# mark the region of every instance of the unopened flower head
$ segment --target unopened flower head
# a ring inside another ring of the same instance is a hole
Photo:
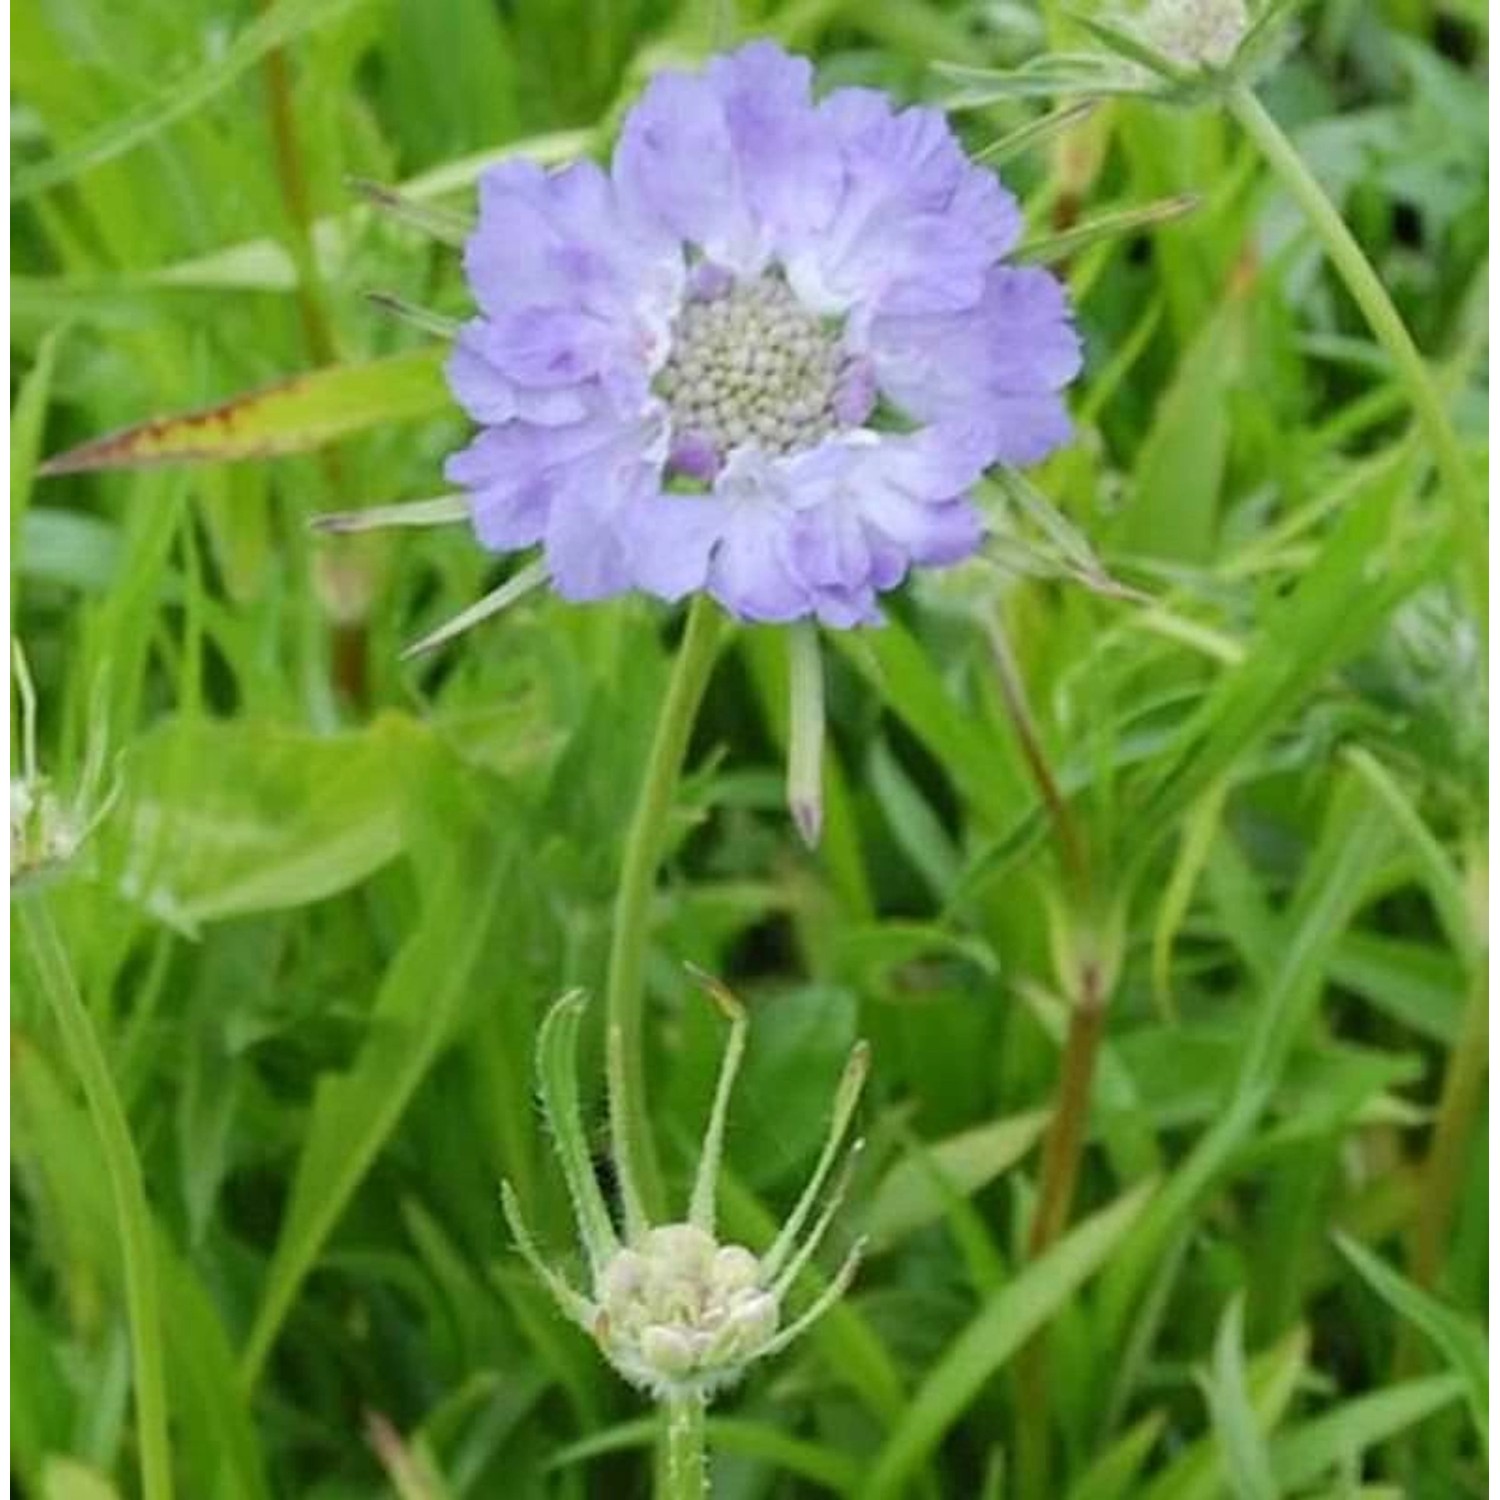
[[[464,258],[480,314],[462,329],[447,371],[454,392],[482,430],[448,465],[448,476],[466,490],[477,538],[495,552],[540,546],[552,587],[569,600],[595,599],[637,588],[670,600],[705,591],[741,619],[781,622],[810,616],[842,628],[878,619],[876,599],[916,565],[952,565],[981,545],[981,519],[968,493],[987,467],[1036,462],[1070,432],[1061,394],[1081,359],[1062,285],[1044,269],[1006,264],[1022,227],[1016,202],[991,172],[969,163],[941,114],[926,108],[898,109],[879,91],[844,87],[814,101],[811,65],[764,41],[713,60],[704,73],[662,72],[626,117],[609,169],[584,160],[552,173],[526,161],[503,162],[481,179],[479,219]]]
[[[1234,58],[1250,27],[1250,19],[1244,0],[1155,0],[1146,13],[1143,29],[1149,40],[1175,62],[1188,67],[1226,68]]]
[[[660,1399],[688,1396],[704,1399],[741,1377],[749,1365],[784,1348],[842,1295],[857,1267],[858,1246],[813,1303],[790,1321],[785,1317],[787,1294],[816,1251],[841,1203],[858,1146],[846,1154],[841,1150],[867,1073],[868,1052],[861,1044],[852,1055],[836,1093],[829,1135],[803,1195],[769,1248],[763,1254],[718,1238],[715,1223],[716,1189],[729,1099],[744,1048],[746,1025],[743,1010],[720,986],[708,985],[730,1020],[730,1033],[685,1220],[656,1225],[647,1222],[623,1131],[617,1130],[612,1149],[623,1223],[615,1225],[591,1166],[578,1106],[576,1043],[584,1002],[576,993],[558,1002],[543,1024],[538,1051],[543,1101],[583,1241],[591,1281],[587,1295],[573,1287],[543,1259],[526,1226],[509,1183],[504,1186],[505,1213],[522,1252],[567,1315],[592,1335],[605,1356],[622,1377]],[[610,1092],[619,1099],[619,1037],[610,1036]]]
[[[49,778],[39,770],[36,743],[36,696],[26,658],[18,643],[12,643],[13,680],[20,700],[21,769],[10,781],[10,884],[13,894],[44,883],[66,870],[113,803],[115,791],[101,791],[105,767],[103,737],[92,740],[76,796],[67,800],[55,790]]]

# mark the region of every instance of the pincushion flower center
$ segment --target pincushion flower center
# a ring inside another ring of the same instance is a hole
[[[664,1388],[682,1384],[709,1389],[732,1378],[777,1333],[780,1303],[774,1292],[762,1286],[758,1258],[741,1245],[719,1245],[707,1231],[686,1222],[652,1228],[636,1247],[620,1249],[605,1266],[596,1289],[599,1311],[595,1332],[617,1363],[642,1384]]]
[[[851,365],[843,349],[840,330],[802,306],[781,276],[770,274],[754,280],[733,283],[711,282],[687,299],[673,324],[671,353],[654,385],[670,409],[674,448],[680,453],[698,451],[699,458],[678,465],[688,471],[698,466],[712,472],[736,447],[751,444],[770,454],[785,454],[811,447],[849,420],[843,396]]]

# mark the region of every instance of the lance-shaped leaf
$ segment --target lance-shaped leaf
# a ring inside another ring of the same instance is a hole
[[[38,472],[47,475],[189,463],[222,462],[269,458],[304,452],[369,429],[432,416],[451,403],[440,372],[445,350],[426,349],[359,364],[346,364],[309,372],[192,412],[153,419],[89,441],[49,459]]]

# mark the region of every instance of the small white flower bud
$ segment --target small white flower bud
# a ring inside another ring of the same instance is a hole
[[[668,1381],[686,1376],[693,1370],[697,1357],[694,1340],[680,1328],[652,1324],[643,1331],[640,1341],[640,1351],[646,1365],[663,1380]]]
[[[726,1245],[717,1250],[714,1257],[712,1271],[712,1281],[714,1288],[719,1294],[726,1295],[756,1286],[759,1276],[759,1259],[742,1246]]]
[[[1249,19],[1244,0],[1155,0],[1145,17],[1144,28],[1150,40],[1171,58],[1187,66],[1223,68],[1232,60],[1249,27]]]

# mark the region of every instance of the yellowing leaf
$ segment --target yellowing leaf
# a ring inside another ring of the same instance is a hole
[[[368,429],[430,416],[452,403],[441,376],[442,349],[423,349],[362,364],[341,365],[309,372],[197,411],[151,420],[89,441],[48,460],[38,471],[45,475],[187,463],[224,462],[274,457],[303,452]]]

